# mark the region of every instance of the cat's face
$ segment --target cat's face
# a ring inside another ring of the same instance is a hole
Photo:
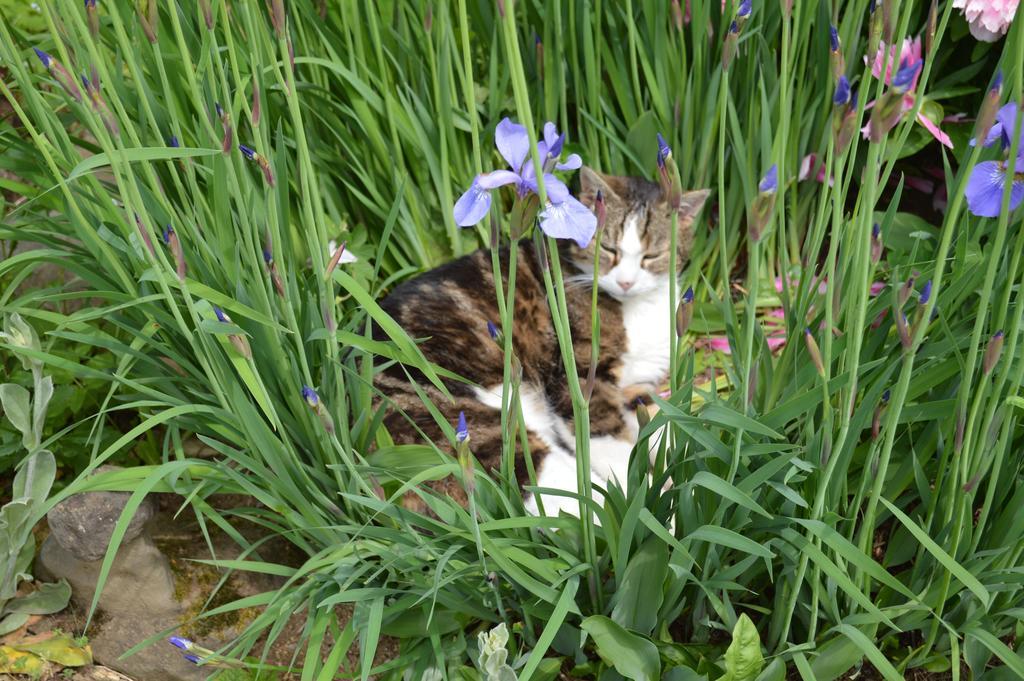
[[[570,246],[570,257],[583,272],[592,276],[596,248],[600,255],[598,285],[601,290],[619,299],[641,296],[666,286],[669,278],[672,219],[671,212],[659,185],[640,178],[607,176],[583,166],[581,170],[580,200],[589,207],[594,208],[597,192],[601,191],[606,207],[606,222],[599,241],[596,236],[586,248]],[[683,193],[677,226],[677,269],[681,270],[688,260],[693,238],[693,223],[708,195],[707,189]]]

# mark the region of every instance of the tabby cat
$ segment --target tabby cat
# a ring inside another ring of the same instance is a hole
[[[638,178],[606,176],[582,167],[580,200],[592,209],[599,190],[604,198],[608,217],[599,243],[595,238],[585,249],[565,240],[561,252],[566,274],[566,294],[577,368],[585,384],[591,358],[591,314],[594,249],[599,249],[600,353],[590,405],[592,480],[603,488],[612,477],[623,482],[638,427],[629,396],[653,388],[667,378],[671,324],[669,285],[671,215],[660,185]],[[416,340],[428,360],[470,381],[445,381],[455,401],[449,401],[413,368],[393,364],[377,374],[376,385],[390,402],[384,423],[397,444],[447,440],[410,382],[411,377],[452,424],[462,410],[469,423],[471,450],[485,469],[499,468],[502,443],[500,420],[503,348],[490,337],[487,322],[499,322],[490,252],[483,249],[439,267],[396,287],[381,305]],[[512,343],[522,367],[521,403],[538,486],[577,493],[577,480],[570,394],[545,293],[541,265],[531,241],[519,247]],[[684,193],[678,221],[678,266],[687,262],[693,238],[693,223],[708,195],[707,190]],[[555,515],[561,510],[578,515],[578,502],[570,497],[541,494],[545,514]],[[435,488],[464,503],[464,492],[454,480],[435,482]],[[528,470],[520,450],[514,470],[521,486],[529,484]],[[537,500],[530,494],[525,502],[530,513],[538,513]],[[508,250],[499,256],[507,273]]]

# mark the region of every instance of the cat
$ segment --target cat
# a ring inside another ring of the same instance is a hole
[[[587,383],[591,354],[591,316],[594,249],[599,249],[598,305],[600,316],[599,357],[590,401],[592,481],[603,487],[615,477],[624,485],[630,453],[639,430],[630,398],[663,382],[668,376],[670,335],[673,331],[669,286],[671,214],[660,185],[639,178],[607,176],[585,167],[580,170],[580,201],[593,209],[599,191],[604,199],[607,218],[600,236],[583,249],[571,241],[560,242],[568,311],[580,384]],[[451,424],[464,411],[469,426],[471,450],[484,469],[500,469],[502,442],[500,415],[503,369],[503,348],[491,338],[487,322],[499,323],[490,250],[479,250],[400,284],[380,304],[419,345],[427,360],[470,381],[444,381],[455,401],[450,401],[414,368],[392,363],[376,375],[375,384],[386,398],[384,424],[396,444],[422,443],[425,437],[440,446],[448,440],[410,382],[411,377]],[[512,344],[522,368],[521,405],[538,486],[578,493],[571,398],[545,293],[542,265],[531,241],[519,245]],[[708,190],[684,192],[679,210],[677,240],[679,269],[688,262],[695,220],[708,196]],[[543,513],[556,516],[560,510],[578,516],[578,500],[565,496],[542,493]],[[457,481],[449,479],[431,483],[434,488],[465,505],[465,492]],[[514,473],[521,487],[531,483],[521,448],[517,451]],[[542,510],[534,495],[526,495],[526,509],[536,515]],[[508,273],[508,249],[500,253],[503,272]],[[406,503],[423,510],[420,497],[407,497]],[[378,327],[376,338],[387,339]]]

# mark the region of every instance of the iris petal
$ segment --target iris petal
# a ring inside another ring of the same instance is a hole
[[[1003,190],[1006,178],[1006,171],[1001,169],[996,161],[986,161],[976,165],[968,181],[965,194],[970,212],[976,216],[987,217],[997,217],[1000,213]],[[1011,193],[1011,205],[1013,205],[1013,198]],[[1024,184],[1014,183],[1020,184],[1024,190]]]
[[[597,227],[597,219],[590,209],[569,195],[561,204],[549,204],[544,212],[540,214],[540,227],[547,235],[556,238],[566,238],[573,239],[581,248],[585,248],[590,242]]]
[[[514,172],[507,170],[499,170],[480,175],[475,182],[480,187],[488,190],[495,189],[502,186],[520,181],[520,176]]]
[[[582,160],[580,156],[574,153],[568,156],[565,162],[556,164],[556,170],[574,170],[579,169],[582,165]]]
[[[565,201],[569,196],[569,190],[563,182],[553,175],[549,173],[544,173],[544,183],[548,201],[555,204],[559,204]],[[523,184],[534,193],[539,193],[537,183],[535,178],[531,173],[528,178],[524,172]]]
[[[479,181],[474,181],[473,185],[459,198],[454,207],[453,212],[456,224],[463,227],[475,225],[486,215],[490,208],[492,199],[490,193],[479,185]]]
[[[512,170],[519,173],[529,152],[529,139],[525,126],[514,123],[507,117],[497,125],[495,132],[495,145]]]

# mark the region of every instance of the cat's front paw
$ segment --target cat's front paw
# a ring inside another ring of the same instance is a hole
[[[638,383],[622,387],[623,403],[632,408],[640,404],[651,405],[652,403],[651,395],[659,393],[659,387],[653,383]]]

